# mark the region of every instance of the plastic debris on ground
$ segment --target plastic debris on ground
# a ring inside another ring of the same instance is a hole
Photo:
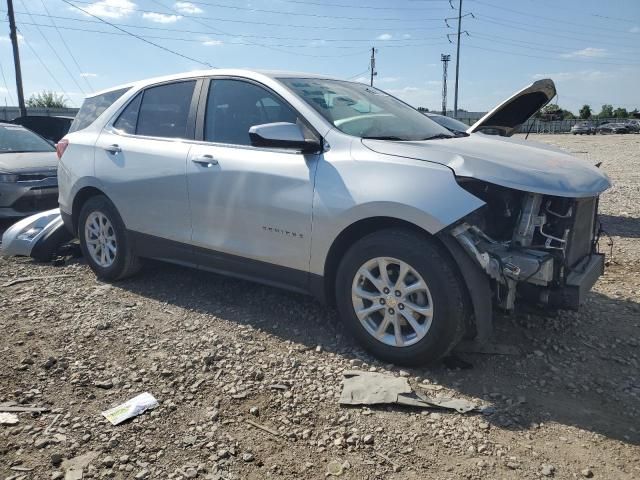
[[[117,425],[128,419],[138,416],[147,410],[152,409],[158,406],[157,400],[149,392],[145,392],[122,404],[101,413],[113,425]]]

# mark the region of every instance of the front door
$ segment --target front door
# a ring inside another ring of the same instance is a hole
[[[192,101],[196,80],[191,80],[153,86],[138,94],[126,107],[115,122],[101,133],[96,144],[95,167],[96,175],[104,184],[104,191],[114,203],[129,230],[155,237],[188,244],[191,240],[191,227],[186,179],[186,162],[192,143],[185,141],[193,138],[193,126],[189,127],[189,121],[193,122]]]
[[[202,254],[202,263],[207,263],[206,256],[213,256],[215,261],[228,266],[221,269],[259,277],[279,283],[306,282],[311,241],[311,218],[314,178],[318,157],[291,150],[252,147],[248,133],[250,126],[275,122],[300,122],[298,115],[285,101],[262,85],[247,81],[234,79],[213,79],[206,92],[206,106],[202,130],[202,142],[191,149],[187,166],[187,177],[193,229],[192,243]],[[286,281],[280,282],[278,275],[291,275]],[[307,285],[297,285],[304,290]]]

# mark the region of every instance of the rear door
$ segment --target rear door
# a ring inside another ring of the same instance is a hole
[[[195,112],[200,84],[198,79],[166,83],[149,87],[134,97],[114,121],[103,130],[96,144],[95,167],[97,176],[104,184],[105,192],[114,203],[122,217],[127,229],[149,236],[147,240],[151,243],[156,239],[167,239],[186,244],[191,240],[191,225],[185,173],[187,157],[194,134]]]
[[[212,260],[210,267],[253,276],[277,283],[284,283],[304,289],[309,262],[313,187],[318,155],[307,155],[295,150],[253,147],[248,134],[250,126],[278,122],[301,122],[300,116],[284,99],[262,85],[248,80],[235,78],[213,79],[203,89],[198,131],[202,141],[191,150],[187,164],[187,174],[193,226],[193,243],[203,265]],[[315,133],[305,130],[310,135]]]

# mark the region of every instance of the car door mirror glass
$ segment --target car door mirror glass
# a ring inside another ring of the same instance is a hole
[[[295,123],[283,122],[277,122],[252,126],[249,130],[249,135],[252,146],[263,147],[288,148],[300,150],[305,153],[316,152],[320,150],[320,141],[306,139],[301,127]]]

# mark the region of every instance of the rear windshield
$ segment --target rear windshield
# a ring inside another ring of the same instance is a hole
[[[0,153],[35,152],[49,152],[55,150],[53,146],[40,136],[18,125],[0,125]]]
[[[68,133],[84,129],[90,125],[108,108],[126,92],[131,88],[129,87],[126,88],[110,91],[103,94],[85,99],[70,128]]]

